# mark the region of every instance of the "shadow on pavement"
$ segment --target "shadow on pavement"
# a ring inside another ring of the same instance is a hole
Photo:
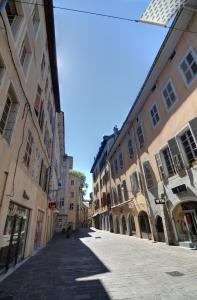
[[[72,235],[68,240],[64,234],[57,234],[49,244],[41,251],[8,277],[4,281],[0,283],[0,300],[16,300],[53,300],[89,300],[110,300],[109,296],[105,290],[100,280],[85,280],[84,277],[110,272],[101,261],[95,256],[93,252],[80,241],[80,238],[88,237],[94,239],[89,233],[94,231],[90,229],[81,229],[80,231]],[[76,280],[81,278],[81,282]]]

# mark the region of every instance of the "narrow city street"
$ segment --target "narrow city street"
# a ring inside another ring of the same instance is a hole
[[[96,231],[89,229],[81,229],[79,233],[73,235],[70,239],[66,239],[65,235],[58,235],[49,243],[47,247],[31,258],[10,276],[0,283],[0,299],[16,299],[20,300],[31,299],[47,299],[84,300],[89,299],[112,300],[134,299],[157,300],[161,299],[176,300],[192,300],[197,299],[197,252],[176,247],[170,247],[161,243],[152,243],[152,241],[138,239],[134,237],[124,236],[106,232]]]

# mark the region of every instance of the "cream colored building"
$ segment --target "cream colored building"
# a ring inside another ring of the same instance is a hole
[[[174,19],[172,26],[181,30],[170,29],[159,51],[143,85],[107,157],[107,162],[110,166],[111,198],[111,209],[113,217],[113,226],[115,233],[134,234],[139,237],[146,238],[152,238],[157,241],[189,247],[197,247],[197,170],[196,166],[197,154],[197,44],[196,36],[197,28],[197,12],[183,7]]]
[[[55,114],[60,112],[60,104],[56,58],[53,4],[51,0],[44,0],[42,6],[31,4],[27,5],[21,1],[8,1],[0,19],[0,139],[0,154],[1,158],[0,177],[0,271],[14,265],[44,246],[53,233],[55,214],[48,209],[48,192],[49,180],[52,180],[53,165],[52,160],[53,155]]]
[[[80,212],[82,200],[82,192],[80,188],[80,178],[70,173],[69,176],[69,188],[68,207],[68,225],[70,225],[72,229],[72,230],[76,230],[80,228]]]
[[[65,153],[62,157],[61,162],[61,174],[59,182],[58,199],[58,211],[56,227],[56,231],[59,232],[63,230],[64,229],[66,230],[68,226],[68,218],[69,208],[70,188],[70,172],[73,168],[73,157],[66,154]]]

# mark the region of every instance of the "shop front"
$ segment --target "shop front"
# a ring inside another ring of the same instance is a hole
[[[176,232],[178,241],[180,246],[188,247],[193,248],[197,248],[197,202],[193,201],[194,202],[187,202],[181,203],[176,206],[173,211],[173,218],[175,225]]]
[[[15,265],[24,259],[25,250],[26,242],[28,227],[29,220],[30,210],[14,202],[10,202],[7,216],[3,234],[0,238],[0,271],[6,270],[10,267]]]

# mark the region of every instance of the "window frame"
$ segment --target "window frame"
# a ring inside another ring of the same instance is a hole
[[[143,126],[142,121],[138,121],[140,122],[137,122],[136,132],[139,146],[141,150],[144,146],[145,144],[145,138]],[[141,130],[143,138],[143,143],[141,146],[138,133],[138,128],[141,127]]]
[[[192,136],[195,144],[196,144],[196,149],[197,147],[197,142],[193,133],[192,129],[189,125],[188,123],[182,130],[177,133],[175,137],[176,137],[179,147],[185,163],[186,163],[188,167],[191,167],[192,165],[192,161],[191,164],[188,160],[188,157],[187,157],[185,149],[181,140],[181,136],[186,133],[186,131],[190,130]]]
[[[178,66],[179,72],[181,76],[183,81],[184,81],[186,87],[189,88],[192,84],[197,78],[197,74],[192,78],[191,82],[188,83],[184,73],[181,67],[181,65],[183,62],[184,61],[185,61],[187,56],[189,53],[190,52],[191,52],[193,56],[196,63],[197,65],[197,55],[195,51],[192,47],[189,47],[186,51],[180,62]]]
[[[163,87],[161,91],[162,99],[164,103],[166,111],[169,112],[176,104],[179,100],[178,95],[176,91],[175,87],[171,78],[167,80]],[[166,89],[169,83],[170,83],[174,94],[176,98],[176,99],[169,108],[168,108],[167,104],[166,99],[163,93]]]
[[[170,178],[171,178],[177,175],[176,167],[175,167],[172,155],[170,151],[170,148],[168,144],[167,144],[161,148],[159,152],[160,153],[160,157],[162,164],[163,165],[164,173],[167,179]],[[164,157],[163,151],[166,150],[167,148],[170,156],[170,161],[172,166],[173,172],[175,174],[171,175],[169,173],[169,171],[167,167],[166,161]]]
[[[153,128],[156,128],[159,124],[161,120],[160,114],[159,111],[158,106],[156,102],[154,102],[151,107],[149,111],[149,113],[152,125]],[[154,106],[156,107],[157,113],[159,117],[159,119],[158,121],[154,126],[153,119],[151,112]]]

